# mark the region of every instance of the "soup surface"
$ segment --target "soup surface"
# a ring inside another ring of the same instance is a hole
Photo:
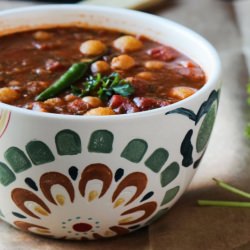
[[[145,37],[125,34],[118,31],[103,29],[88,29],[80,27],[56,27],[55,28],[27,31],[8,35],[0,37],[0,101],[11,105],[36,111],[62,114],[81,115],[108,115],[132,113],[149,110],[169,105],[179,101],[193,94],[205,84],[206,77],[202,69],[193,61],[173,48],[162,45]]]

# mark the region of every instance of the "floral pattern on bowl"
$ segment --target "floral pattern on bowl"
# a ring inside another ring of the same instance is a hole
[[[169,156],[168,150],[160,147],[155,149],[148,158],[144,157],[148,149],[148,142],[140,138],[135,138],[127,143],[120,153],[120,157],[128,162],[145,165],[143,171],[136,170],[128,173],[124,167],[110,167],[102,162],[93,162],[85,166],[68,166],[67,171],[56,171],[42,172],[41,176],[32,177],[28,174],[34,168],[41,167],[46,164],[52,164],[52,169],[56,169],[58,157],[82,155],[82,140],[76,132],[69,129],[60,130],[54,137],[55,149],[51,149],[47,144],[39,140],[34,140],[27,142],[24,150],[15,146],[7,148],[4,153],[5,163],[0,161],[0,183],[4,186],[15,186],[10,189],[10,195],[15,207],[11,214],[13,225],[20,229],[49,237],[84,240],[85,239],[96,239],[125,234],[149,224],[166,212],[180,190],[181,184],[178,177],[182,168],[186,168],[193,165],[193,169],[197,168],[204,153],[213,125],[218,104],[218,91],[213,91],[206,102],[202,104],[199,110],[203,110],[198,121],[192,110],[177,109],[167,113],[166,116],[175,114],[187,116],[198,123],[202,116],[205,116],[199,130],[196,142],[196,150],[201,156],[197,161],[193,162],[193,145],[191,141],[193,134],[193,130],[188,130],[180,146],[180,152],[182,156],[182,162],[168,162]],[[113,151],[113,146],[116,136],[109,130],[101,129],[92,132],[87,146],[88,154],[103,154],[108,158],[112,157]],[[16,176],[23,172],[23,186],[15,187]],[[105,214],[112,214],[112,218],[105,222]],[[154,193],[158,190],[162,190],[156,195]],[[154,190],[152,186],[152,182],[154,182]],[[56,150],[57,155],[53,154]]]

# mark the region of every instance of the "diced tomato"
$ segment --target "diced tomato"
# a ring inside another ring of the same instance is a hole
[[[34,111],[43,112],[47,113],[45,112],[51,112],[51,111],[50,107],[42,102],[33,102],[29,103],[24,106],[23,107],[27,109],[33,110]]]
[[[45,64],[45,68],[48,70],[53,72],[64,68],[64,65],[58,61],[52,59],[48,59]]]
[[[180,75],[185,79],[189,81],[195,82],[195,83],[199,82],[203,82],[204,78],[204,74],[202,70],[198,68],[189,68],[191,67],[186,68],[182,67],[183,68],[179,68],[178,71],[179,75]]]
[[[109,103],[109,107],[113,109],[116,113],[122,114],[127,113],[131,113],[138,112],[139,110],[138,108],[132,101],[125,97],[123,97],[119,95],[113,95]]]
[[[161,46],[154,48],[147,51],[147,54],[151,56],[152,58],[165,61],[172,61],[176,59],[179,55],[179,53],[177,51],[170,47],[164,46]]]
[[[168,101],[154,98],[146,97],[135,97],[133,100],[136,105],[140,110],[140,111],[144,111],[161,107],[166,106],[170,104]]]
[[[69,113],[77,115],[82,115],[86,113],[90,107],[89,107],[88,103],[84,102],[81,98],[77,99],[71,102],[67,105],[67,109]]]

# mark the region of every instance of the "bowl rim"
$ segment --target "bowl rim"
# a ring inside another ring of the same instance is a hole
[[[145,117],[149,117],[168,112],[169,111],[175,109],[180,106],[184,106],[194,99],[198,99],[202,95],[206,93],[216,82],[220,81],[221,68],[221,64],[218,53],[212,45],[203,37],[191,29],[186,27],[183,25],[171,20],[151,14],[138,11],[114,7],[87,5],[63,4],[58,5],[54,4],[49,5],[40,5],[24,7],[14,8],[13,9],[0,11],[0,17],[4,17],[6,15],[13,15],[16,13],[20,13],[36,11],[41,10],[39,11],[53,10],[58,11],[58,9],[65,10],[69,9],[74,10],[74,9],[86,11],[89,10],[94,11],[98,11],[119,12],[123,15],[131,15],[136,16],[137,20],[141,17],[155,20],[162,23],[165,22],[169,26],[173,26],[177,29],[183,33],[189,34],[191,36],[208,50],[211,55],[214,65],[214,69],[215,69],[204,86],[191,96],[185,99],[179,101],[173,104],[167,106],[145,111],[134,113],[116,115],[102,116],[81,116],[64,114],[60,114],[37,112],[14,106],[0,102],[0,110],[3,109],[22,114],[26,116],[60,120],[73,120],[90,121],[94,121],[98,122],[140,118]]]

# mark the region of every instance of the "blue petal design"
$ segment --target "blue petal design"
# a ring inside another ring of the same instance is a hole
[[[206,114],[210,109],[214,101],[218,101],[220,93],[220,91],[213,90],[207,100],[208,101],[203,102],[198,111],[196,115],[192,110],[191,110],[184,108],[178,108],[169,112],[165,113],[165,115],[174,114],[180,114],[186,116],[191,120],[195,122],[195,124],[196,126],[204,114]]]
[[[38,188],[34,180],[28,177],[28,178],[25,179],[25,183],[31,188],[36,191],[38,191]]]
[[[23,219],[27,218],[27,217],[21,214],[16,212],[12,212],[12,213],[15,217]]]
[[[141,199],[140,203],[141,202],[142,202],[149,199],[150,198],[154,195],[154,192],[152,191],[148,193]]]
[[[193,162],[192,154],[193,150],[193,146],[191,142],[191,139],[193,134],[193,130],[192,129],[188,131],[181,145],[181,150],[180,150],[183,157],[182,164],[185,167],[189,167]]]
[[[204,155],[205,151],[204,151],[200,158],[195,162],[194,163],[193,167],[194,169],[198,168],[199,165]]]
[[[180,108],[173,110],[166,113],[166,115],[173,114],[180,114],[186,116],[191,120],[196,122],[196,114],[191,110],[184,108]]]
[[[123,177],[124,173],[124,169],[120,168],[116,170],[118,171],[115,172],[115,176],[114,177],[116,182],[117,182]]]
[[[74,166],[73,166],[69,168],[68,172],[71,178],[71,179],[75,181],[77,179],[78,175],[78,168],[77,168]]]

